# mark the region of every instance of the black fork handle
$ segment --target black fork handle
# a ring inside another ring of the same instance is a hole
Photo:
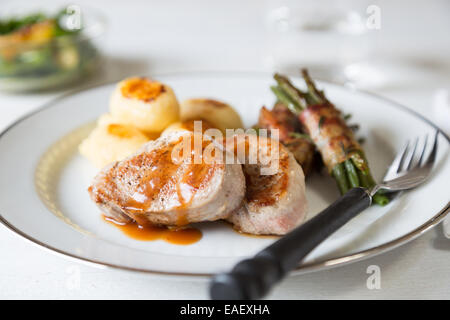
[[[241,261],[228,273],[219,274],[213,277],[210,287],[210,295],[212,299],[257,299],[262,297],[269,291],[271,287],[284,277],[288,272],[292,270],[317,246],[351,219],[370,206],[372,198],[365,188],[354,188],[341,197],[328,207],[313,218],[281,238],[260,252],[252,258]]]

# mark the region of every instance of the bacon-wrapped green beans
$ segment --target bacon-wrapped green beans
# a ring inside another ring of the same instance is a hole
[[[273,75],[277,85],[271,88],[275,95],[299,120],[304,130],[308,134],[320,153],[323,161],[329,172],[335,179],[342,195],[354,187],[372,188],[375,184],[362,148],[354,136],[352,129],[347,125],[343,115],[333,104],[329,102],[322,91],[319,91],[305,69],[301,71],[307,86],[307,91],[303,92],[297,88],[285,77],[278,74]],[[373,198],[374,202],[380,205],[386,205],[389,200],[385,195],[378,193]]]

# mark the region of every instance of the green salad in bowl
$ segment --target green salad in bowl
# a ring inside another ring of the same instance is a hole
[[[41,13],[34,13],[20,17],[0,18],[0,89],[16,91],[46,89],[63,85],[76,80],[90,73],[98,64],[98,51],[93,42],[93,38],[103,33],[103,24],[98,20],[88,26],[85,20],[86,12],[68,7],[52,15]]]

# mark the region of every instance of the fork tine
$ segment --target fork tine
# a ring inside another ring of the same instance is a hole
[[[401,156],[398,163],[398,167],[396,173],[397,173],[401,172],[405,162],[407,156],[409,152],[410,146],[410,141],[408,141],[406,145],[406,146],[402,152]]]
[[[412,164],[414,161],[414,159],[418,143],[419,139],[417,138],[416,137],[413,148],[412,149],[409,153],[407,160],[405,160],[405,169],[403,170],[408,170],[411,168]]]
[[[423,182],[428,178],[431,171],[436,158],[438,146],[438,140],[439,130],[436,130],[434,137],[433,145],[431,150],[423,165],[422,165],[411,170],[407,170],[407,172],[403,172],[392,179],[387,181],[385,180],[382,185],[377,185],[382,189],[393,191],[400,191],[413,188],[419,185]],[[427,144],[427,140],[426,138],[423,149],[425,149]],[[424,150],[422,150],[421,158],[423,158]],[[401,157],[403,157],[405,152],[403,152]]]
[[[398,153],[397,154],[395,158],[389,167],[385,175],[384,180],[388,180],[392,179],[396,177],[398,172],[401,167],[401,162],[404,155],[407,151],[409,146],[409,142],[407,142],[403,149]]]
[[[438,142],[438,138],[439,130],[436,130],[434,138],[433,146],[428,157],[425,161],[423,165],[426,166],[432,166],[435,160],[437,151]]]
[[[428,141],[428,134],[426,134],[421,153],[418,161],[414,167],[415,168],[420,167],[424,158]]]

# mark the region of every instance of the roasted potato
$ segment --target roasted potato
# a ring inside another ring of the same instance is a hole
[[[161,132],[170,124],[179,120],[179,104],[172,89],[166,85],[151,79],[134,77],[126,79],[120,82],[117,86],[110,99],[110,111],[113,117],[122,124],[134,126],[140,130],[148,133]]]
[[[201,121],[201,131],[203,134],[206,130],[215,128],[211,123],[205,120],[189,120],[185,121],[182,121],[176,122],[172,124],[165,129],[161,135],[164,135],[171,132],[178,131],[191,131],[193,132],[195,128],[195,121]]]
[[[99,119],[96,127],[84,141],[83,140],[79,147],[79,152],[98,168],[101,168],[114,161],[122,160],[123,159],[139,149],[143,144],[150,140],[148,136],[133,126],[116,123],[111,115],[108,114],[103,116]]]
[[[183,101],[180,106],[180,115],[181,121],[194,120],[205,120],[211,123],[213,127],[220,129],[224,134],[226,129],[230,129],[243,128],[243,124],[239,115],[230,105],[213,99],[196,98],[194,99],[188,99]]]

